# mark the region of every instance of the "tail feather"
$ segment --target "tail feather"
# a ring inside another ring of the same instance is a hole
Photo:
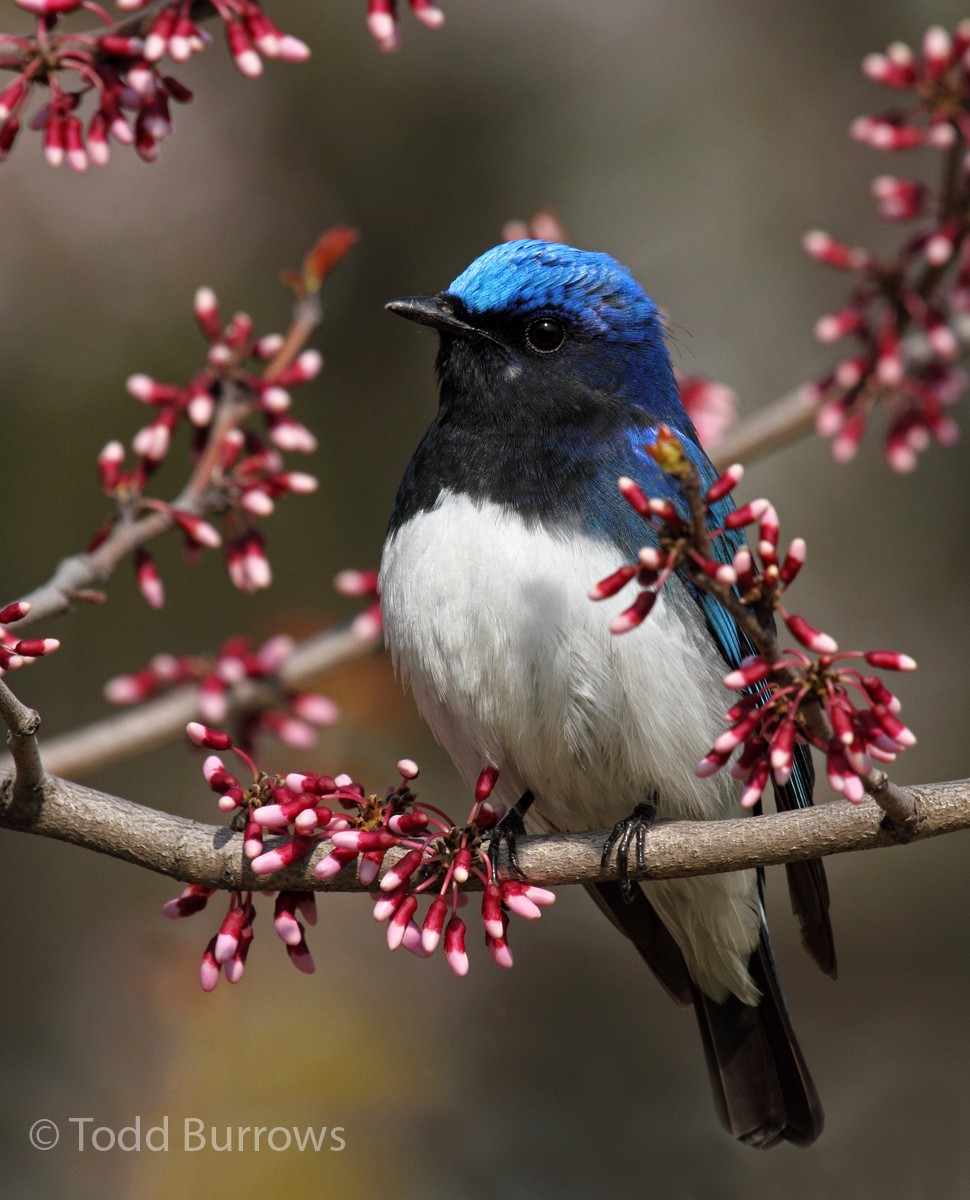
[[[784,1140],[803,1147],[812,1144],[821,1133],[824,1120],[820,1102],[793,1032],[767,939],[765,934],[750,963],[751,974],[763,996],[758,1006],[745,1005],[734,996],[722,1004],[715,1003],[694,987],[694,1004],[714,1094],[715,1106],[722,1124],[732,1136],[752,1147],[767,1149]]]
[[[758,1006],[746,1005],[733,996],[718,1004],[702,993],[690,978],[681,950],[656,913],[643,889],[634,889],[631,903],[625,902],[617,883],[589,884],[589,894],[614,925],[630,939],[671,997],[681,1004],[694,1003],[719,1119],[730,1134],[750,1146],[766,1149],[785,1140],[804,1147],[812,1143],[822,1131],[823,1115],[816,1091],[793,1032],[765,929],[749,963],[750,974],[762,997]]]

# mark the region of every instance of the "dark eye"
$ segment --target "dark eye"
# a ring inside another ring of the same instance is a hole
[[[559,321],[550,317],[543,317],[529,322],[525,332],[527,342],[532,349],[540,353],[550,353],[559,349],[565,340],[566,331],[564,325]]]

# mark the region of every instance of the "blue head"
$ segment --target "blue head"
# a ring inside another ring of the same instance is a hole
[[[480,420],[493,416],[505,426],[511,407],[555,425],[573,420],[578,405],[585,411],[601,402],[616,420],[624,415],[680,423],[683,415],[665,347],[663,323],[656,307],[630,273],[610,256],[543,241],[523,240],[499,245],[479,257],[440,295],[392,302],[391,310],[439,329],[443,338],[438,363],[443,403],[460,402],[468,412],[473,405]]]
[[[438,329],[441,337],[437,365],[440,387],[440,411],[417,454],[399,498],[399,508],[427,507],[445,486],[504,502],[544,520],[607,504],[618,474],[633,473],[643,461],[642,446],[660,421],[670,424],[692,439],[696,436],[681,405],[665,345],[663,322],[655,305],[629,272],[610,256],[543,241],[523,240],[499,245],[479,257],[441,293],[392,301],[390,311]]]

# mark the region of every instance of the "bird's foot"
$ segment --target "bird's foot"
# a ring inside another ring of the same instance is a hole
[[[622,896],[629,904],[633,898],[633,883],[629,877],[629,863],[631,844],[635,845],[635,865],[638,872],[646,871],[645,840],[647,831],[656,819],[656,807],[649,803],[639,803],[631,814],[617,823],[607,839],[602,852],[601,865],[604,870],[608,868],[611,856],[615,847],[617,873]]]
[[[513,808],[508,811],[492,832],[488,843],[487,852],[492,871],[493,878],[498,875],[499,857],[504,845],[508,858],[508,867],[514,875],[524,876],[519,864],[516,845],[517,838],[525,835],[526,831],[523,818],[533,800],[532,792],[526,791]]]

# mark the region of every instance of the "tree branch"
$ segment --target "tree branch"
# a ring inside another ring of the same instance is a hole
[[[306,860],[272,876],[254,876],[243,854],[243,836],[224,827],[207,825],[162,812],[48,775],[40,787],[40,801],[28,812],[13,802],[14,778],[9,771],[0,776],[0,826],[52,838],[115,857],[184,882],[225,889],[364,890],[350,868],[325,884],[314,879],[311,866],[332,849],[324,840]],[[901,834],[888,824],[881,809],[870,800],[855,806],[844,802],[772,815],[716,821],[658,823],[647,834],[645,878],[661,879],[723,872],[896,845],[970,828],[970,780],[914,785],[904,789],[918,814],[911,834]],[[616,878],[615,866],[602,870],[601,853],[607,830],[518,839],[518,858],[530,882],[544,885],[585,883]],[[389,851],[384,864],[390,866],[404,851]],[[639,877],[631,863],[631,878]],[[268,848],[281,839],[269,839]]]
[[[49,771],[73,777],[153,749],[184,735],[186,723],[199,717],[199,685],[188,685],[115,715],[44,742],[44,760]],[[323,673],[354,661],[381,648],[383,635],[365,617],[341,627],[321,632],[298,644],[283,663],[279,673],[279,686],[298,689]],[[272,704],[278,697],[278,688],[268,681],[258,684],[249,679],[229,689],[226,696],[230,713],[259,710]],[[10,761],[0,759],[0,770],[10,767]]]
[[[8,728],[7,742],[11,749],[14,772],[11,800],[13,806],[19,814],[28,814],[38,799],[44,779],[44,770],[40,757],[36,735],[40,722],[40,717],[35,711],[23,705],[5,683],[0,680],[0,717]]]

